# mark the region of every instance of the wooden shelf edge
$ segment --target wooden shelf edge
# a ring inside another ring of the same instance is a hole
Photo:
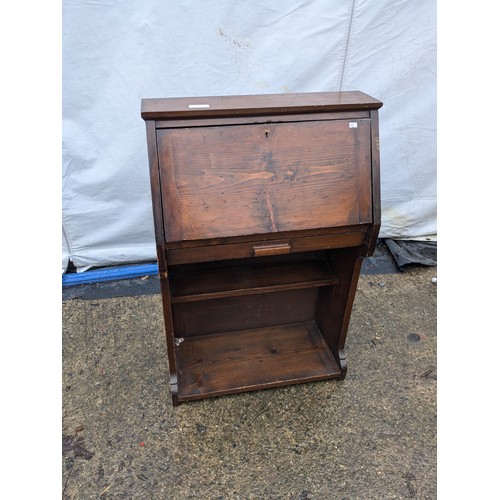
[[[338,277],[332,269],[330,264],[325,258],[302,261],[297,261],[295,256],[277,257],[273,256],[261,261],[255,259],[244,265],[229,265],[206,269],[189,268],[181,272],[173,272],[170,277],[171,303],[180,303],[274,292],[305,289],[338,284]]]
[[[333,277],[328,279],[299,283],[281,284],[258,287],[244,288],[224,291],[212,292],[179,296],[171,296],[171,303],[182,303],[231,297],[283,291],[329,286],[338,284],[338,278]]]
[[[178,402],[185,402],[205,399],[210,398],[255,391],[260,390],[264,390],[301,384],[326,380],[342,379],[340,368],[338,371],[329,375],[325,375],[313,377],[292,379],[286,379],[288,380],[278,382],[252,386],[247,386],[237,387],[225,390],[204,393],[200,394],[185,396],[178,396]]]

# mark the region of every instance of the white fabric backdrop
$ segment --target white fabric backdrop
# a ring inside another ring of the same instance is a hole
[[[412,239],[436,234],[436,6],[434,0],[413,1],[409,0],[250,0],[237,2],[233,0],[148,0],[121,2],[105,1],[63,0],[63,272],[70,258],[81,272],[89,267],[156,260],[144,122],[140,116],[140,98],[353,90],[360,90],[384,102],[380,115],[382,217],[381,237]]]

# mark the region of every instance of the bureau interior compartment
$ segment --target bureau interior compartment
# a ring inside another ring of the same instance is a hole
[[[332,292],[339,281],[326,251],[298,254],[171,266],[169,279],[178,381],[178,398],[195,399],[211,395],[218,395],[321,379],[341,377],[341,371],[321,328]]]

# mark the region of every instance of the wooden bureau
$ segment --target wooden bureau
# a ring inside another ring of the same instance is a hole
[[[361,92],[339,92],[188,98],[142,99],[142,117],[146,122],[154,221],[165,324],[172,398],[174,405],[190,400],[311,381],[346,377],[344,346],[362,258],[373,253],[380,226],[378,110],[383,103]]]

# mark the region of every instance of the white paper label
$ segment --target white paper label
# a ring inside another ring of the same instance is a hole
[[[211,106],[208,104],[191,104],[187,107],[189,107],[189,109],[201,109],[208,108]]]
[[[357,122],[349,122],[349,128],[357,128],[358,125]]]

